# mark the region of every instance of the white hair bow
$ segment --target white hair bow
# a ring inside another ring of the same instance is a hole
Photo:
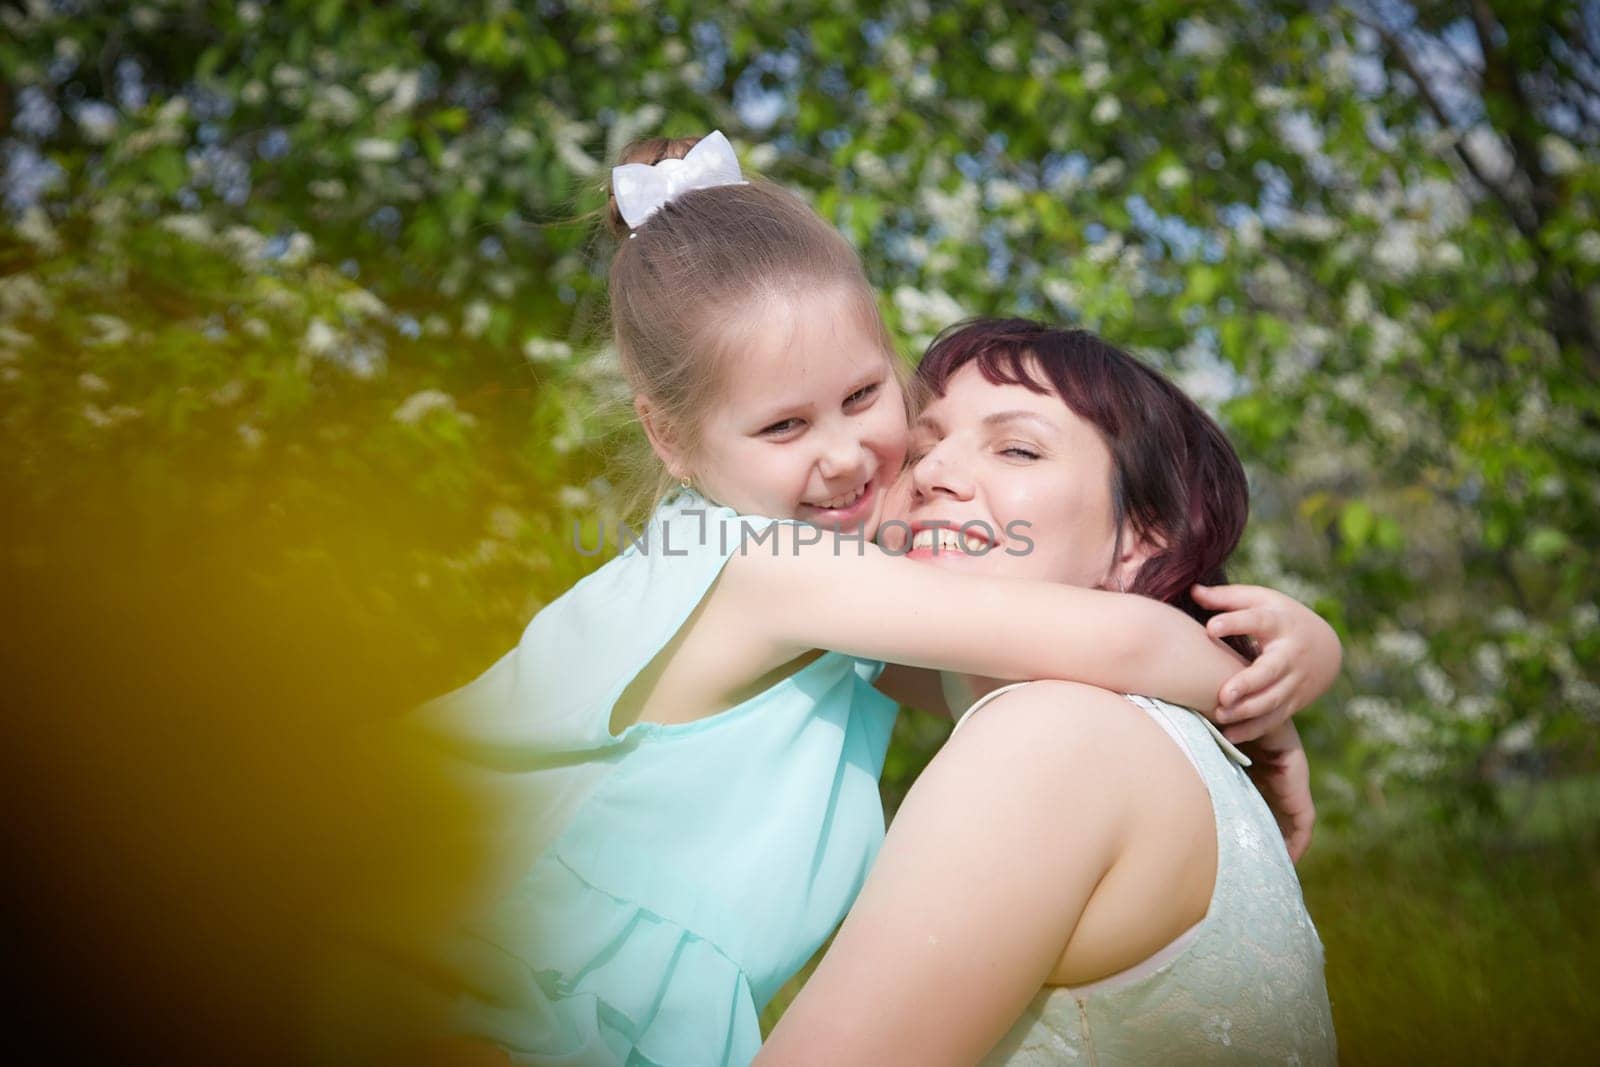
[[[631,229],[636,229],[664,205],[686,191],[745,183],[731,144],[720,131],[714,131],[700,140],[683,158],[664,159],[655,164],[625,164],[612,169],[612,188],[620,213]]]

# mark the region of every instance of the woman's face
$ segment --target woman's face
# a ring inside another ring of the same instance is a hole
[[[1131,581],[1147,553],[1137,537],[1125,534],[1118,559],[1111,493],[1112,457],[1099,432],[1053,394],[1038,394],[1021,385],[994,385],[983,378],[975,363],[967,363],[950,378],[945,395],[929,401],[913,422],[907,468],[889,496],[880,538],[887,550],[904,553],[909,528],[909,557],[929,564],[990,575],[1048,580],[1082,586],[1116,588]]]

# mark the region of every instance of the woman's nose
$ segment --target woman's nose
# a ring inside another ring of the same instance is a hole
[[[910,477],[913,494],[919,498],[929,498],[941,495],[964,500],[971,495],[971,481],[962,469],[939,447],[935,447],[921,457],[911,468]]]

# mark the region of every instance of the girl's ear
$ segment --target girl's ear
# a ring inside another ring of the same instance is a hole
[[[653,405],[644,396],[637,396],[634,401],[635,410],[653,450],[674,478],[681,479],[690,475],[685,458],[676,444],[671,428]]]

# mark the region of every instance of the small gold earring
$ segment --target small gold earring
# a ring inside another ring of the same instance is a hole
[[[690,489],[692,486],[691,479],[687,476],[680,477],[680,486],[684,489]]]

